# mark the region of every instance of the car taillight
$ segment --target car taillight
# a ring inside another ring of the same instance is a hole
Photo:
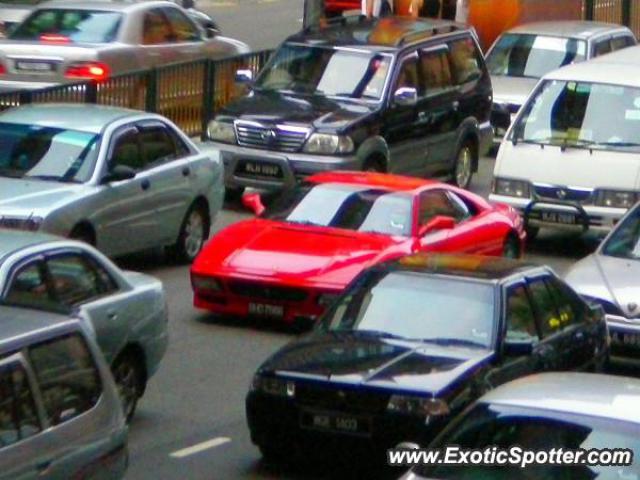
[[[76,63],[68,67],[65,73],[65,77],[70,78],[78,78],[98,80],[103,80],[109,77],[110,72],[107,64],[96,62],[86,62],[84,63]]]
[[[52,43],[70,43],[70,38],[64,35],[47,33],[45,33],[40,35],[39,39],[41,42]]]

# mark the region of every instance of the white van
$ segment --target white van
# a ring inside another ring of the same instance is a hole
[[[509,204],[522,212],[530,238],[536,235],[540,227],[608,231],[639,198],[640,190],[640,46],[624,49],[587,62],[570,65],[554,71],[543,77],[520,110],[501,144],[497,157],[490,200]]]

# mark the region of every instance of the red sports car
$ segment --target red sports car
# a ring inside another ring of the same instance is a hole
[[[518,257],[523,250],[525,235],[520,215],[508,205],[493,205],[475,194],[435,181],[376,173],[350,172],[329,172],[310,176],[300,186],[285,193],[264,211],[258,194],[245,195],[243,202],[261,213],[258,218],[242,221],[223,229],[208,242],[192,265],[191,276],[195,306],[222,314],[274,317],[289,322],[306,321],[319,315],[361,270],[375,263],[422,251],[435,252],[460,252]]]

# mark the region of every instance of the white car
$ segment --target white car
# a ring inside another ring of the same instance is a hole
[[[527,100],[501,143],[494,170],[491,201],[509,204],[522,212],[531,239],[541,226],[577,230],[609,231],[638,199],[640,192],[640,47],[630,47],[590,61],[563,67],[544,76]]]

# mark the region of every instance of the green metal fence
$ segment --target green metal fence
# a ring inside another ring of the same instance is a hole
[[[243,93],[234,82],[235,72],[239,69],[250,69],[256,74],[268,60],[273,51],[265,50],[219,60],[202,60],[194,62],[179,63],[143,71],[138,71],[115,76],[100,82],[89,81],[64,84],[42,89],[0,93],[0,111],[11,107],[33,103],[64,102],[102,104],[144,110],[161,114],[170,119],[191,136],[203,135],[208,122],[218,110],[235,97]]]

